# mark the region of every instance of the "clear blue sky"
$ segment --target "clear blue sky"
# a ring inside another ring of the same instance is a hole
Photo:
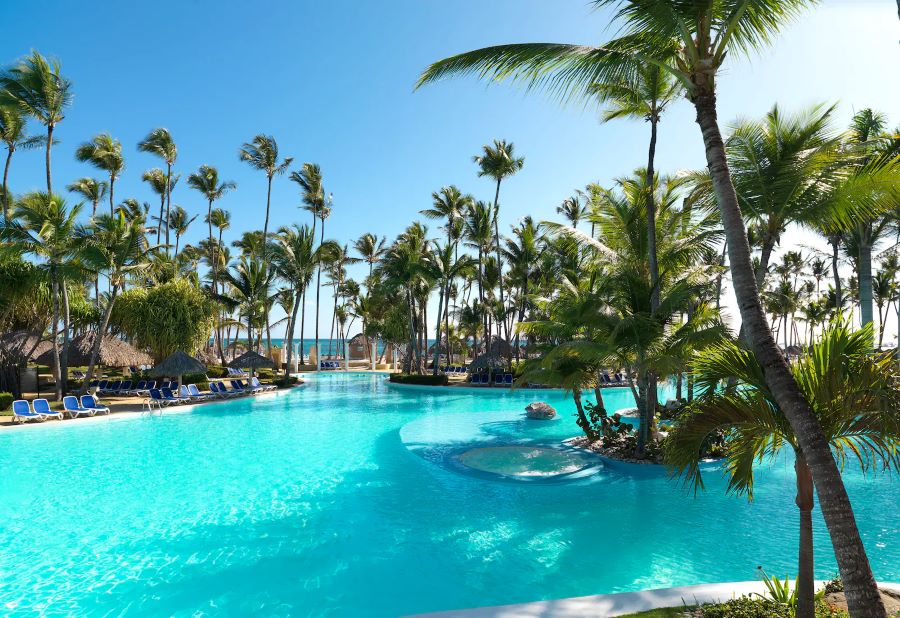
[[[76,145],[105,130],[123,142],[127,168],[116,188],[117,201],[129,197],[157,203],[139,175],[160,162],[136,150],[136,144],[152,127],[169,127],[180,149],[176,171],[185,176],[203,163],[218,166],[221,176],[240,186],[219,204],[233,213],[232,239],[245,229],[261,229],[265,202],[265,177],[237,160],[238,147],[258,133],[274,134],[284,155],[319,163],[336,203],[326,233],[342,243],[369,231],[392,238],[429,205],[431,192],[449,183],[486,200],[492,196],[490,182],[477,178],[471,156],[494,137],[511,140],[526,159],[524,171],[506,183],[502,197],[502,230],[526,214],[545,220],[571,191],[595,180],[604,184],[644,163],[648,128],[641,122],[599,123],[595,111],[561,107],[553,101],[504,86],[486,86],[473,80],[453,80],[413,93],[414,79],[429,62],[457,52],[498,43],[544,41],[596,44],[610,37],[607,12],[592,12],[586,0],[421,0],[254,2],[235,1],[77,2],[50,0],[43,2],[3,2],[0,18],[8,27],[0,42],[0,59],[8,63],[34,49],[61,59],[64,72],[74,83],[75,101],[55,134],[61,142],[53,151],[56,187],[97,171],[73,159]],[[820,101],[840,101],[839,120],[844,124],[855,109],[870,106],[886,112],[894,124],[900,123],[900,25],[894,0],[830,0],[791,27],[772,48],[749,61],[731,62],[720,81],[720,118],[724,125],[738,116],[760,116],[776,101],[790,109]],[[688,104],[680,103],[661,126],[657,165],[665,172],[703,165],[702,144]],[[298,208],[298,188],[282,176],[274,182],[271,228],[310,218]],[[43,187],[43,160],[40,152],[17,153],[9,178],[16,193]],[[172,199],[193,214],[206,212],[203,198],[181,182]],[[201,215],[186,239],[193,243],[205,234]],[[804,233],[787,235],[785,244],[811,241]],[[326,309],[321,320],[326,332],[332,315]]]

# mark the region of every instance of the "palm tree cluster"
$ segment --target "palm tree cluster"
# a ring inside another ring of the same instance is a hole
[[[769,296],[769,308],[779,313],[786,333],[793,306],[780,293],[762,295],[771,252],[790,222],[817,228],[834,248],[835,307],[843,300],[836,260],[845,234],[852,239],[861,322],[865,328],[872,322],[872,254],[888,212],[897,208],[897,132],[885,135],[883,118],[869,109],[855,116],[850,134],[834,135],[828,130],[830,110],[814,109],[795,118],[784,117],[776,107],[763,121],[738,124],[726,139],[718,120],[717,77],[729,59],[762,49],[793,19],[816,3],[812,0],[705,0],[687,3],[665,0],[593,0],[593,6],[611,9],[617,37],[597,47],[552,43],[505,44],[462,53],[431,64],[420,76],[418,87],[452,76],[471,75],[494,82],[514,82],[532,90],[543,90],[564,101],[601,102],[609,109],[606,116],[642,114],[651,126],[649,158],[653,161],[662,101],[679,95],[693,106],[705,150],[707,170],[691,175],[695,193],[689,203],[716,207],[724,240],[720,264],[726,260],[742,323],[738,340],[751,349],[772,404],[783,414],[809,469],[835,549],[852,616],[886,616],[826,430],[809,390],[805,390],[773,336],[763,299]],[[662,308],[664,285],[658,251],[653,165],[646,166],[646,188],[648,311],[652,319]],[[542,372],[572,365],[569,352],[555,349],[544,358]],[[583,362],[605,353],[609,338],[593,336]],[[651,387],[661,368],[651,367],[639,381]],[[812,617],[814,608],[807,597],[797,614]],[[744,375],[729,375],[727,390],[732,391]],[[662,87],[658,75],[672,82],[672,89]],[[788,269],[786,290],[796,279]],[[753,248],[762,249],[754,268]],[[570,203],[564,211],[577,213]]]

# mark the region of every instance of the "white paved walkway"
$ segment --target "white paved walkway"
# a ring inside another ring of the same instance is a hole
[[[709,584],[604,595],[597,595],[528,603],[421,614],[409,618],[600,618],[612,617],[664,607],[726,601],[732,598],[753,593],[765,593],[765,587],[761,581]],[[889,588],[900,591],[900,584],[878,584],[883,588]],[[825,583],[817,581],[817,587]]]

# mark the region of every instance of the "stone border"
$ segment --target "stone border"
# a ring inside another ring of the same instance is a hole
[[[512,392],[517,393],[534,393],[538,394],[555,393],[564,393],[563,389],[547,388],[528,388],[528,387],[513,389],[509,387],[481,386],[468,386],[463,384],[446,386],[403,384],[394,383],[387,380],[385,381],[391,388],[398,388],[402,389],[449,393],[458,392],[475,393],[506,394]],[[617,388],[627,389],[627,387],[610,387],[610,390]]]
[[[754,593],[764,594],[766,590],[762,581],[705,584],[670,588],[654,589],[623,593],[587,596],[527,603],[411,615],[405,618],[590,618],[613,617],[667,607],[727,601],[733,598]],[[878,583],[879,587],[900,592],[900,583]],[[816,581],[817,587],[824,585],[825,581]]]

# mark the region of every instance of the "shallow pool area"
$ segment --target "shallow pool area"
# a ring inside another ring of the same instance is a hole
[[[0,432],[0,616],[386,616],[710,582],[754,579],[757,564],[778,575],[796,571],[797,522],[792,462],[787,458],[759,469],[754,503],[724,494],[725,482],[717,470],[707,472],[707,490],[695,497],[659,469],[607,462],[560,446],[561,439],[577,435],[573,403],[560,392],[433,390],[389,387],[381,374],[322,373],[301,388],[273,395],[218,403],[183,413],[86,423],[73,422]],[[900,582],[900,478],[846,471],[845,477],[876,578]],[[817,510],[815,522],[817,577],[829,578],[837,571],[826,531]],[[525,420],[523,407],[535,400],[547,401],[561,413],[554,421]],[[611,389],[604,392],[610,410],[634,405],[628,389]]]

